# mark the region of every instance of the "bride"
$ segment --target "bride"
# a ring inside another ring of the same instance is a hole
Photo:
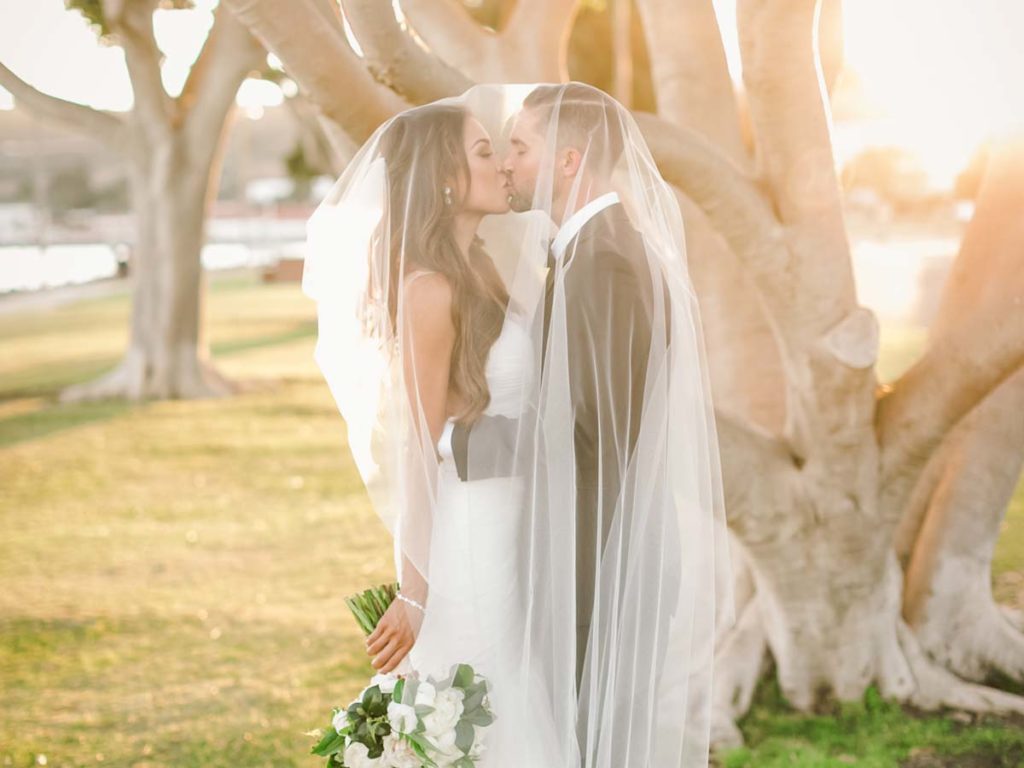
[[[649,768],[707,766],[712,659],[716,626],[733,620],[717,445],[696,299],[688,279],[679,205],[656,169],[629,113],[596,89],[572,82],[561,86],[476,86],[461,96],[408,110],[389,120],[365,143],[309,222],[303,290],[318,303],[319,332],[315,356],[346,422],[350,449],[378,515],[392,534],[399,594],[366,642],[371,665],[377,671],[443,678],[454,664],[467,663],[487,679],[494,722],[485,729],[480,767]]]

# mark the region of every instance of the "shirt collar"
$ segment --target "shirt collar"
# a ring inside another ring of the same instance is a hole
[[[555,258],[560,258],[571,241],[578,233],[585,223],[602,210],[620,201],[617,192],[611,191],[592,200],[572,214],[560,227],[552,243],[551,248]]]

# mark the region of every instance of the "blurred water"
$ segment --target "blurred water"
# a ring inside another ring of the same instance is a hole
[[[945,275],[958,249],[956,238],[934,238],[872,240],[862,239],[853,241],[853,266],[859,302],[873,309],[881,320],[915,321],[925,323],[929,320]],[[117,275],[117,254],[108,245],[57,245],[44,248],[32,247],[0,247],[0,293],[15,291],[34,291],[44,288],[84,283]],[[241,243],[213,243],[204,247],[201,258],[204,268],[213,270],[249,266],[262,266],[273,262],[284,252],[301,256],[303,242],[290,243],[275,243],[272,248],[257,248]]]
[[[46,288],[85,283],[118,275],[118,252],[106,244],[74,245],[54,245],[43,248],[32,246],[14,246],[0,247],[0,293],[15,291],[34,291]],[[260,266],[274,262],[284,251],[301,252],[301,243],[275,243],[273,248],[257,248],[241,243],[210,243],[203,248],[201,258],[203,268],[211,270],[249,266]]]

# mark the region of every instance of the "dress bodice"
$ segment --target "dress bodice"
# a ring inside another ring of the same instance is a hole
[[[508,315],[499,335],[489,350],[485,367],[485,376],[490,394],[490,401],[484,413],[490,415],[499,415],[509,417],[518,417],[522,406],[521,401],[525,389],[531,379],[533,359],[530,334],[516,315]]]
[[[485,377],[490,395],[490,401],[484,414],[512,417],[519,416],[524,389],[532,380],[534,359],[530,334],[522,318],[510,313],[506,317],[499,335],[488,351],[485,366]],[[417,270],[406,275],[406,285],[418,276],[432,273],[427,270]]]

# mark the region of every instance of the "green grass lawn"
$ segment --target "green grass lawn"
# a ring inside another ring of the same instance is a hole
[[[0,766],[316,766],[306,730],[325,725],[332,705],[348,701],[372,672],[359,632],[342,601],[345,595],[393,577],[390,538],[371,509],[346,449],[343,424],[312,357],[315,335],[313,308],[296,284],[262,284],[254,277],[211,278],[205,321],[218,367],[228,376],[258,384],[234,399],[141,404],[56,405],[52,398],[61,387],[108,369],[125,349],[129,306],[126,295],[75,303],[53,310],[0,316],[0,666]],[[750,746],[727,757],[727,766],[892,766],[909,754],[1024,755],[1024,733],[996,721],[963,725],[951,719],[915,717],[869,693],[864,702],[837,710],[836,716],[809,718],[790,713],[770,680],[758,691],[758,707],[741,723]],[[1024,568],[1024,494],[1018,493],[996,556],[996,584]],[[911,333],[884,364],[895,370],[915,346]]]

